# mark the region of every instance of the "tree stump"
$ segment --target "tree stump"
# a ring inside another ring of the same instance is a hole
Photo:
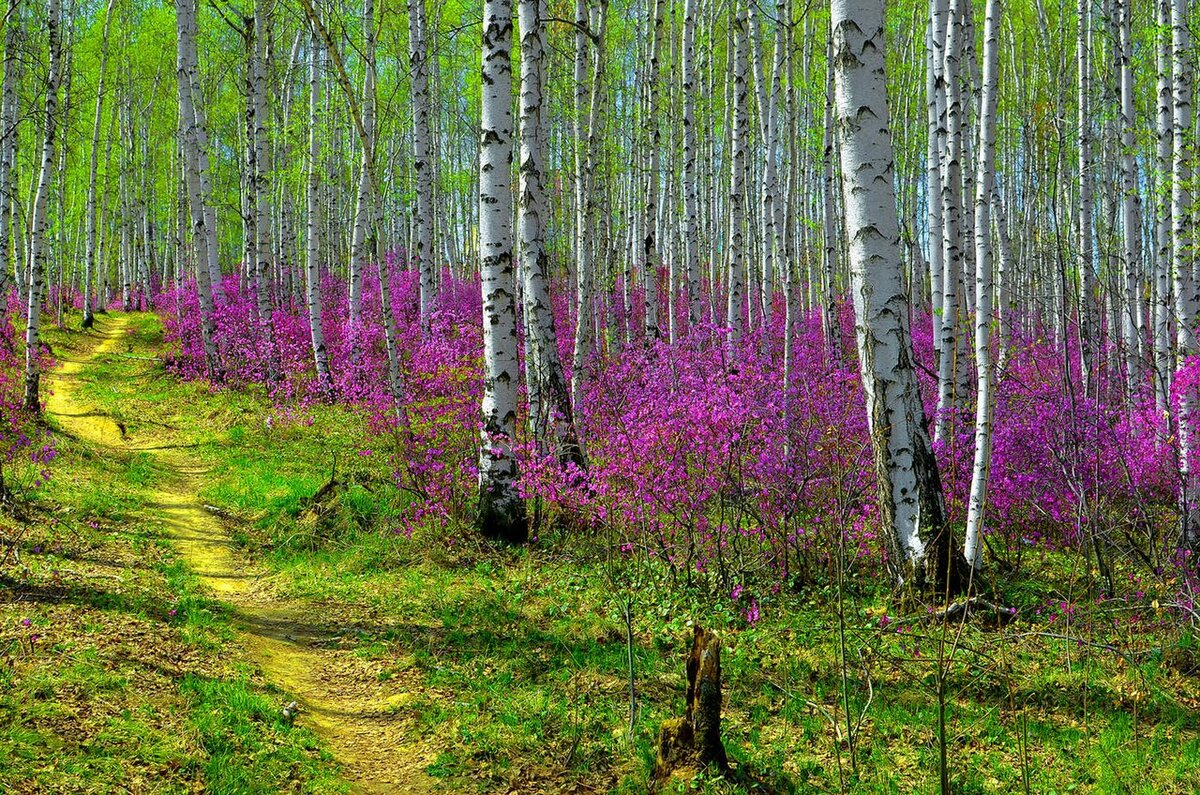
[[[688,680],[686,713],[684,717],[662,722],[652,783],[659,788],[674,779],[691,779],[708,766],[715,766],[722,774],[728,770],[728,760],[720,738],[721,680],[720,657],[720,641],[716,634],[696,625],[694,632],[693,643],[687,660],[686,671]]]

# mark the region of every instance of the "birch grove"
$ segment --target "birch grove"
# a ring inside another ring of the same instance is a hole
[[[1194,46],[1187,0],[999,4],[929,0],[879,8],[865,0],[816,6],[700,0],[487,1],[478,38],[467,10],[442,4],[249,0],[43,5],[8,3],[0,95],[0,288],[13,292],[23,411],[36,411],[58,326],[99,334],[109,311],[150,311],[170,320],[164,366],[236,390],[257,384],[273,400],[368,406],[394,446],[425,450],[426,464],[396,467],[415,505],[451,491],[451,475],[473,481],[469,521],[492,538],[521,542],[548,525],[625,532],[610,497],[638,479],[627,472],[604,485],[615,463],[666,450],[637,477],[679,466],[712,479],[710,498],[694,500],[665,475],[628,509],[664,565],[698,567],[688,577],[729,577],[728,535],[770,545],[781,570],[808,556],[834,513],[850,535],[871,536],[897,582],[936,588],[981,587],[1059,525],[1107,578],[1115,562],[1189,559],[1200,543],[1198,276],[1195,225]],[[471,443],[425,440],[431,425],[469,403],[474,413],[455,425]],[[837,484],[836,511],[808,493],[819,484]],[[848,413],[831,418],[812,407],[819,394]],[[840,454],[836,473],[812,462]]]

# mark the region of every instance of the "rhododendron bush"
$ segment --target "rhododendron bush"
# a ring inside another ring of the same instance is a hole
[[[725,592],[749,582],[763,588],[797,585],[830,571],[841,557],[850,570],[881,574],[887,552],[879,536],[863,393],[852,346],[827,352],[818,314],[796,312],[787,383],[784,371],[785,305],[778,303],[768,323],[733,343],[719,325],[705,324],[685,332],[674,344],[642,337],[640,317],[624,318],[619,286],[602,311],[601,349],[587,361],[576,421],[586,447],[587,470],[567,465],[526,436],[514,440],[521,464],[521,490],[541,525],[578,532],[622,553],[655,559],[675,577]],[[1173,511],[1179,485],[1176,439],[1165,416],[1154,407],[1150,386],[1130,400],[1121,373],[1101,370],[1087,395],[1078,384],[1079,362],[1065,359],[1044,334],[1016,332],[996,388],[992,469],[985,533],[994,553],[1007,558],[1035,549],[1102,540],[1158,566],[1173,552]],[[377,279],[365,278],[362,327],[351,329],[346,285],[330,276],[323,280],[324,327],[334,380],[333,397],[371,415],[373,430],[390,454],[396,486],[407,495],[402,532],[433,526],[449,540],[469,530],[475,503],[481,369],[479,282],[442,275],[441,296],[427,335],[419,327],[417,274],[388,259],[404,391],[398,412],[387,389],[387,364]],[[217,290],[216,323],[224,388],[263,384],[282,405],[328,399],[317,389],[304,304],[275,295],[274,348],[257,316],[254,296],[232,275]],[[169,287],[155,298],[173,348],[170,369],[188,379],[204,375],[197,293],[190,283],[179,292]],[[973,414],[960,410],[937,448],[951,519],[964,519],[973,453]],[[929,318],[915,318],[912,332],[929,414],[936,408]],[[561,358],[569,363],[574,318],[559,288],[555,303]],[[852,311],[843,305],[839,319],[842,340],[854,340]],[[278,356],[282,378],[269,383],[270,356]],[[1180,373],[1180,383],[1200,369],[1193,365]]]
[[[50,477],[50,464],[56,455],[48,431],[24,405],[24,350],[23,327],[14,325],[14,318],[22,317],[21,302],[13,291],[7,298],[7,309],[0,321],[0,498],[7,499],[15,489],[38,486]],[[42,349],[38,367],[47,368],[54,364],[47,349]]]

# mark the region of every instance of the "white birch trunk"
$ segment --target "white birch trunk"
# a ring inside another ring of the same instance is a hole
[[[1156,132],[1156,168],[1159,178],[1155,224],[1156,246],[1154,265],[1154,296],[1153,323],[1156,409],[1165,416],[1171,408],[1169,398],[1173,372],[1171,334],[1171,320],[1173,305],[1171,285],[1173,214],[1172,190],[1170,178],[1173,167],[1173,79],[1171,19],[1171,0],[1155,0],[1156,22],[1158,30],[1156,52],[1157,75]]]
[[[197,62],[195,37],[196,33],[196,0],[177,0],[177,66],[180,136],[183,142],[184,180],[187,190],[194,242],[197,254],[196,261],[197,284],[201,314],[201,333],[209,378],[220,378],[220,366],[216,347],[212,276],[210,250],[215,244],[215,231],[209,228],[210,217],[206,210],[202,174],[206,161],[201,155],[199,126],[195,106],[196,98],[193,92]],[[106,293],[105,289],[101,295],[101,301],[105,301]]]
[[[1198,352],[1195,324],[1195,306],[1191,294],[1191,259],[1193,242],[1190,215],[1192,208],[1192,145],[1188,139],[1193,121],[1192,98],[1191,40],[1189,28],[1189,9],[1187,0],[1171,0],[1173,80],[1172,252],[1176,314],[1176,353],[1180,367]],[[1180,393],[1177,423],[1179,443],[1181,498],[1181,543],[1191,550],[1200,546],[1200,483],[1191,459],[1194,447],[1194,418],[1197,402],[1195,387],[1189,387]]]
[[[1078,250],[1077,268],[1079,275],[1078,332],[1081,378],[1085,394],[1089,392],[1092,381],[1092,368],[1095,361],[1095,347],[1093,336],[1096,332],[1093,307],[1095,288],[1094,263],[1092,169],[1092,147],[1090,103],[1091,83],[1090,67],[1091,21],[1089,0],[1078,0],[1078,28],[1077,55],[1078,77],[1078,133],[1077,140],[1079,163],[1079,197],[1077,222]]]
[[[835,274],[837,263],[837,226],[835,199],[835,158],[837,154],[835,143],[834,118],[834,105],[835,101],[832,69],[827,73],[823,142],[822,210],[822,223],[821,320],[827,359],[830,363],[840,364],[842,360],[842,338],[838,316]],[[832,41],[827,50],[829,57],[826,62],[832,63]]]
[[[370,229],[374,220],[371,160],[375,142],[375,70],[371,64],[364,67],[363,94],[360,120],[366,140],[361,142],[360,170],[357,189],[354,222],[351,239],[349,285],[349,324],[353,338],[351,358],[356,362],[361,354],[359,341],[362,312],[362,290],[363,270],[369,249]],[[364,42],[364,61],[374,62],[376,47],[374,25],[374,0],[363,0],[362,19]]]
[[[60,35],[61,9],[59,0],[48,0],[47,15],[47,33],[49,53],[49,73],[46,87],[44,133],[39,180],[33,202],[30,230],[30,267],[25,340],[24,407],[34,413],[40,413],[41,408],[39,392],[40,378],[39,358],[40,354],[39,330],[45,280],[45,265],[47,258],[45,239],[47,225],[50,184],[54,167],[58,117],[58,97],[62,68],[62,56]]]
[[[428,49],[427,45],[424,0],[408,0],[409,22],[409,53],[412,76],[413,165],[416,187],[415,227],[416,235],[415,254],[419,276],[420,292],[419,311],[423,330],[428,332],[430,319],[437,296],[437,274],[433,245],[433,172],[430,115],[431,100],[428,85]]]
[[[894,165],[886,99],[883,3],[878,0],[833,0],[831,7],[836,114],[839,136],[843,197],[857,324],[857,337],[879,493],[881,519],[890,544],[890,564],[897,582],[941,585],[954,570],[950,533],[945,521],[943,497],[913,363],[894,184]]]
[[[931,289],[931,312],[934,349],[937,354],[941,353],[941,310],[943,306],[944,248],[944,215],[942,174],[944,147],[947,139],[946,94],[944,79],[944,65],[947,12],[946,0],[930,0],[930,23],[927,38],[927,53],[926,76],[928,124],[927,137],[927,161],[926,166],[929,242],[929,262]]]
[[[974,458],[965,534],[964,555],[968,565],[977,570],[982,566],[982,528],[991,461],[992,421],[992,384],[990,334],[993,318],[993,255],[991,241],[990,211],[995,179],[996,115],[998,87],[998,29],[1000,22],[1000,0],[988,0],[984,34],[982,89],[979,126],[978,161],[975,183],[975,250],[976,272],[975,305],[975,350],[977,377],[977,393]]]
[[[745,242],[744,238],[746,165],[749,129],[749,109],[747,11],[739,0],[735,0],[735,15],[732,23],[734,44],[732,80],[733,80],[732,129],[730,158],[728,250],[727,258],[728,286],[726,322],[732,342],[740,341],[743,330],[743,300],[745,272]]]
[[[8,11],[8,21],[6,25],[3,89],[0,93],[0,160],[0,293],[6,297],[15,277],[20,257],[13,252],[14,222],[13,216],[16,187],[16,171],[18,115],[17,97],[19,72],[18,45],[20,33],[19,0],[9,0]]]
[[[604,83],[604,47],[608,5],[606,0],[600,0],[595,33],[591,90],[587,118],[579,120],[586,132],[579,143],[576,180],[577,234],[575,245],[577,256],[576,279],[576,323],[572,367],[572,405],[577,415],[582,404],[586,374],[585,370],[587,359],[595,347],[596,306],[595,295],[595,262],[597,229],[598,201],[593,179],[597,164]],[[586,458],[586,440],[580,433],[580,445]]]
[[[97,267],[97,180],[99,147],[103,113],[109,45],[109,34],[115,0],[108,0],[102,29],[97,94],[91,143],[88,189],[86,203],[86,242],[82,296],[82,324],[85,329],[94,323],[92,304],[92,279]],[[6,250],[6,239],[0,238],[0,249]],[[15,28],[15,19],[10,18],[10,28]],[[0,196],[5,192],[0,187]],[[0,164],[0,174],[4,170]],[[0,274],[5,270],[0,266]]]
[[[1127,387],[1131,396],[1141,388],[1141,354],[1143,337],[1141,262],[1142,258],[1141,245],[1142,224],[1136,146],[1137,123],[1134,75],[1132,65],[1132,0],[1116,0],[1119,32],[1118,60],[1120,77],[1121,127],[1122,215],[1124,248],[1125,306],[1122,315]]]
[[[646,79],[646,123],[649,127],[649,168],[646,181],[645,200],[643,204],[641,251],[644,295],[645,333],[648,341],[656,340],[659,335],[657,304],[657,275],[661,260],[657,235],[657,202],[658,198],[661,138],[658,120],[660,115],[658,69],[663,43],[663,22],[664,0],[650,0],[652,5],[650,49]],[[668,310],[672,303],[668,299]]]
[[[520,140],[518,225],[525,323],[527,330],[526,361],[530,433],[538,441],[552,441],[560,461],[582,463],[574,429],[569,390],[560,359],[550,293],[549,260],[545,242],[545,220],[548,214],[544,187],[548,124],[544,108],[546,80],[544,35],[545,0],[519,0],[519,19],[521,51]]]
[[[279,377],[278,353],[271,298],[272,250],[270,191],[268,176],[271,172],[268,129],[267,80],[270,28],[270,16],[273,10],[273,0],[256,0],[254,18],[254,37],[255,43],[251,89],[254,110],[253,139],[255,154],[255,171],[253,175],[253,194],[256,234],[254,250],[255,264],[254,268],[257,312],[265,333],[268,367],[268,379],[274,381]]]
[[[511,177],[512,161],[512,82],[510,53],[512,30],[512,0],[484,0],[482,47],[482,86],[479,176],[479,240],[483,309],[484,381],[479,468],[479,530],[487,537],[519,543],[527,538],[523,503],[516,490],[517,464],[512,448],[515,435],[519,373],[517,350],[516,285],[513,254]]]
[[[702,309],[700,279],[699,177],[697,168],[696,99],[695,29],[697,14],[697,0],[684,0],[681,57],[683,112],[683,184],[685,232],[684,236],[688,303],[688,327],[694,329],[700,322]]]
[[[957,407],[955,390],[956,372],[967,364],[960,360],[960,288],[963,271],[962,186],[963,139],[965,127],[961,85],[962,17],[960,0],[950,0],[948,15],[944,62],[944,76],[947,100],[947,142],[942,187],[943,225],[943,301],[941,306],[937,414],[935,421],[935,440],[943,442],[952,430],[951,414]]]
[[[307,312],[318,385],[322,392],[328,392],[332,387],[327,350],[324,342],[319,262],[320,226],[321,102],[321,43],[314,26],[310,37],[309,106],[309,138],[307,173],[307,242],[305,272]]]

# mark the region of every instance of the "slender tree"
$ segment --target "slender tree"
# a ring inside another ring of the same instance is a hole
[[[253,122],[250,132],[255,156],[252,177],[252,192],[255,237],[253,250],[254,258],[254,278],[258,321],[263,329],[269,380],[274,382],[281,375],[271,295],[272,254],[270,168],[270,152],[268,128],[267,79],[270,34],[274,0],[256,0],[252,24],[254,44],[251,61],[251,103],[253,110]]]
[[[749,109],[747,12],[741,0],[735,0],[733,25],[733,88],[731,153],[730,158],[728,248],[728,287],[726,323],[734,342],[740,339],[743,329],[743,303],[746,263],[744,227],[745,221],[745,189],[747,154],[749,131]]]
[[[420,287],[419,311],[423,329],[428,333],[430,317],[437,296],[437,278],[433,250],[433,172],[430,115],[431,101],[428,85],[428,64],[424,0],[408,0],[409,20],[409,52],[412,77],[413,168],[416,185],[415,223],[416,231],[416,244],[415,251]]]
[[[47,8],[47,36],[49,52],[49,71],[46,85],[44,131],[40,172],[30,225],[30,267],[25,345],[25,380],[24,405],[30,412],[41,413],[39,389],[41,348],[39,340],[40,320],[46,286],[45,277],[47,254],[46,234],[50,185],[55,159],[56,139],[59,121],[58,94],[62,76],[61,21],[61,6],[59,0],[49,0]]]
[[[975,300],[975,355],[977,375],[977,391],[974,464],[969,498],[964,551],[967,563],[978,570],[982,563],[981,535],[989,476],[991,467],[993,402],[992,397],[991,328],[994,320],[993,305],[993,254],[991,242],[991,212],[995,175],[996,123],[1000,10],[999,0],[988,0],[984,33],[982,102],[980,113],[974,223],[976,277]]]
[[[207,211],[203,172],[206,168],[206,161],[201,154],[200,125],[195,107],[194,89],[197,60],[195,37],[196,33],[196,0],[177,0],[177,64],[180,137],[183,143],[184,181],[186,185],[195,247],[197,252],[196,269],[201,317],[201,332],[207,367],[210,377],[219,378],[220,368],[215,338],[216,334],[211,263],[215,257],[211,251],[216,245],[215,229],[211,227],[213,219]],[[101,299],[103,303],[106,291],[101,290]]]
[[[1172,263],[1173,209],[1171,178],[1174,154],[1173,119],[1173,78],[1171,18],[1172,0],[1155,0],[1156,22],[1158,44],[1155,48],[1157,72],[1156,89],[1156,140],[1155,163],[1159,181],[1156,200],[1154,278],[1153,336],[1156,408],[1160,414],[1169,415],[1169,398],[1172,376],[1171,318],[1173,313],[1171,282]]]
[[[512,0],[485,0],[482,42],[482,87],[479,168],[479,245],[483,303],[484,369],[481,443],[479,457],[479,530],[487,537],[517,543],[527,540],[524,505],[516,491],[517,465],[512,448],[516,427],[519,370],[517,351],[516,288],[513,253],[511,177],[512,159],[512,79],[511,70]]]
[[[109,36],[115,0],[107,0],[102,31],[96,101],[91,143],[89,176],[86,206],[86,247],[82,296],[83,327],[90,327],[94,321],[92,307],[92,280],[97,268],[97,184],[98,160],[105,94],[105,87],[109,47]],[[0,180],[4,170],[0,167]]]
[[[1189,27],[1189,8],[1187,0],[1171,0],[1173,79],[1172,257],[1176,313],[1176,355],[1180,364],[1200,351],[1195,330],[1196,310],[1190,257],[1193,243],[1190,217],[1193,200],[1191,189],[1193,148],[1189,139],[1193,122],[1192,95],[1191,39]],[[1195,440],[1196,386],[1188,385],[1180,392],[1177,422],[1179,444],[1181,511],[1181,543],[1191,549],[1200,548],[1200,476],[1192,462]]]
[[[323,325],[319,259],[320,252],[321,168],[321,120],[322,70],[321,41],[314,23],[309,44],[309,141],[307,171],[307,239],[305,274],[309,329],[318,383],[323,391],[331,389],[332,383]]]
[[[644,323],[647,340],[658,338],[659,328],[657,309],[657,274],[660,262],[660,248],[657,236],[657,219],[661,139],[659,121],[662,111],[659,105],[659,62],[663,45],[663,21],[665,0],[650,0],[650,47],[646,78],[646,123],[649,127],[647,145],[649,150],[642,218],[642,238],[639,252],[644,291]]]
[[[689,327],[693,328],[701,321],[700,250],[699,231],[699,175],[697,165],[696,105],[697,79],[696,75],[695,32],[697,17],[697,0],[684,0],[682,41],[681,48],[681,91],[683,102],[683,163],[684,231]]]
[[[574,428],[569,390],[559,355],[550,291],[549,260],[545,239],[545,219],[548,214],[544,186],[548,127],[544,110],[545,82],[545,0],[519,0],[520,43],[521,47],[520,139],[518,226],[527,346],[526,363],[530,430],[535,439],[552,441],[560,460],[582,463]]]
[[[940,479],[914,368],[894,184],[894,161],[886,98],[883,3],[878,0],[833,0],[831,7],[836,124],[839,131],[841,176],[860,364],[867,401],[868,418],[879,493],[880,516],[890,541],[892,571],[898,583],[956,588],[960,572],[946,517]]]

